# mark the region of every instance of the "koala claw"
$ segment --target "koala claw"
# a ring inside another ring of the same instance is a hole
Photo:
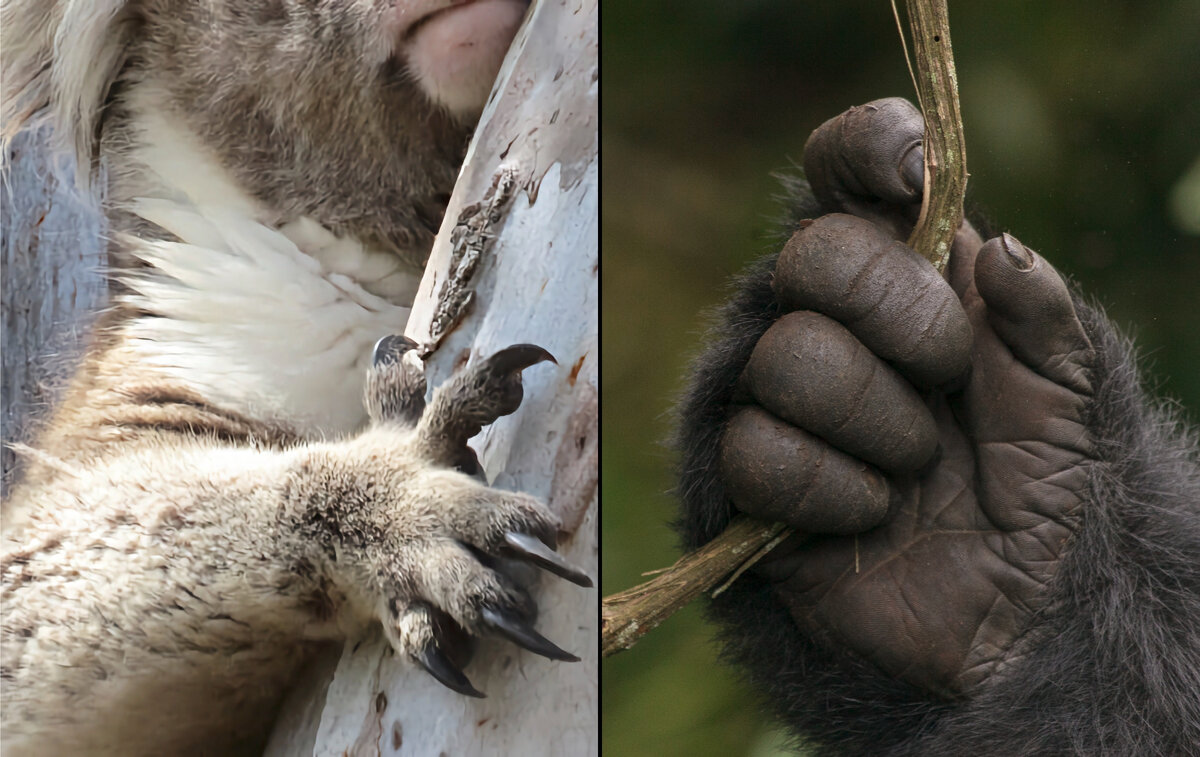
[[[429,466],[414,491],[426,492],[436,502],[416,507],[423,518],[427,512],[442,513],[447,538],[391,550],[405,553],[425,551],[400,571],[413,571],[407,578],[397,575],[386,611],[392,620],[383,624],[394,649],[415,662],[446,687],[465,695],[483,697],[462,672],[470,656],[458,654],[455,632],[467,639],[491,633],[553,661],[579,661],[578,657],[558,647],[532,629],[533,603],[523,589],[515,584],[495,558],[503,557],[531,564],[586,588],[594,585],[589,576],[554,552],[559,521],[541,503],[526,494],[503,492],[437,469],[454,468],[469,476],[479,471],[478,459],[466,441],[498,418],[515,412],[523,399],[521,371],[533,365],[555,359],[546,349],[528,343],[510,346],[474,363],[437,388],[425,406],[426,382],[417,344],[403,336],[386,336],[376,344],[367,378],[365,404],[373,421],[382,428],[411,429],[412,434],[388,438],[385,448],[399,447],[416,451],[418,466]],[[399,526],[386,516],[376,529],[381,535],[413,528],[403,517]],[[413,492],[406,492],[400,499],[413,498]],[[343,523],[345,518],[330,518],[333,523]],[[349,534],[359,541],[359,530]]]
[[[372,364],[377,367],[389,365],[398,362],[405,353],[418,347],[416,342],[402,335],[387,335],[377,341],[373,349]]]
[[[529,344],[519,344],[505,348],[461,371],[434,392],[432,401],[420,420],[419,437],[431,456],[443,464],[462,467],[468,472],[475,468],[473,455],[466,452],[468,439],[479,433],[483,427],[517,410],[523,398],[521,371],[540,362],[556,362],[551,354],[543,348]],[[393,373],[389,368],[374,372]]]
[[[501,350],[492,355],[485,364],[496,374],[508,375],[524,369],[541,362],[549,362],[557,365],[557,361],[551,353],[537,345],[527,344],[517,344]]]
[[[594,585],[592,579],[577,567],[569,563],[560,555],[540,540],[528,534],[510,531],[505,533],[504,539],[507,551],[511,552],[518,558],[533,564],[582,587],[590,588]]]
[[[465,695],[478,698],[485,698],[486,694],[476,689],[465,675],[434,642],[429,642],[419,653],[414,656],[414,660],[432,676],[441,683],[452,690]]]
[[[538,633],[528,624],[511,611],[497,607],[484,606],[481,611],[481,616],[485,624],[493,629],[500,635],[517,645],[549,659],[562,661],[577,662],[580,658],[560,648]]]

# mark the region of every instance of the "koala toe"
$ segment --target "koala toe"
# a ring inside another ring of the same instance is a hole
[[[391,622],[384,622],[385,633],[389,641],[400,656],[413,660],[439,682],[452,690],[467,696],[482,698],[486,696],[474,686],[462,670],[469,660],[472,645],[470,637],[448,616],[423,602],[417,602],[402,608],[394,602],[391,607]]]
[[[434,461],[454,466],[469,439],[502,416],[511,414],[518,409],[523,398],[521,375],[523,370],[541,362],[556,362],[549,352],[535,345],[519,344],[501,350],[482,361],[478,361],[458,373],[435,391],[429,408],[422,417],[419,429],[420,438]]]
[[[453,540],[443,539],[410,546],[421,554],[405,561],[415,566],[402,590],[416,597],[410,600],[399,598],[389,600],[389,608],[404,607],[403,611],[392,611],[396,618],[388,636],[399,653],[415,660],[440,681],[456,690],[468,684],[453,671],[462,669],[449,652],[446,639],[450,628],[456,627],[473,636],[499,636],[535,653],[554,660],[575,661],[579,659],[539,634],[533,627],[536,607],[530,596],[505,574],[493,569],[493,560]],[[436,623],[438,613],[445,613],[454,626]]]
[[[495,489],[462,472],[443,469],[435,469],[424,472],[412,480],[412,490],[430,494],[415,499],[407,510],[412,516],[397,519],[396,525],[401,531],[415,528],[416,520],[435,517],[441,524],[442,533],[483,552],[493,555],[516,556],[506,536],[512,532],[532,535],[546,545],[555,545],[560,521],[539,499],[528,494]]]
[[[425,409],[426,382],[423,363],[416,342],[402,336],[393,335],[383,337],[376,343],[364,388],[364,404],[370,418],[375,423],[397,423],[410,427],[416,426]]]

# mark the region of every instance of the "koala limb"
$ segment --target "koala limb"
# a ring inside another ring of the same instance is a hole
[[[27,510],[24,527],[10,535],[3,561],[5,748],[15,753],[191,754],[198,744],[252,744],[301,657],[321,641],[338,640],[378,619],[398,654],[415,660],[450,688],[480,697],[461,670],[461,655],[452,648],[458,636],[499,635],[552,660],[577,660],[532,629],[535,606],[526,591],[493,567],[495,556],[522,559],[578,581],[583,574],[551,551],[559,521],[530,495],[492,489],[449,467],[444,448],[428,445],[418,427],[381,419],[351,440],[252,449],[197,435],[184,440],[160,431],[126,445],[119,455],[96,455],[17,493]],[[420,420],[453,427],[456,422],[431,416],[487,406],[512,411],[519,400],[519,372],[531,362],[507,351],[466,372],[476,393],[506,388],[503,398],[491,402],[452,382],[460,404],[435,403]],[[392,340],[367,381],[378,392],[410,392],[413,366],[387,349],[398,345]],[[389,397],[367,399],[369,407],[400,407],[404,401]],[[225,735],[201,738],[203,730],[232,722]],[[219,700],[219,713],[197,701]],[[466,411],[476,423],[495,419]]]
[[[472,366],[453,402],[424,402],[424,376],[403,339],[378,336],[402,331],[479,113],[529,3],[525,0],[491,2],[203,0],[69,2],[65,0],[0,1],[1,142],[24,125],[53,120],[59,143],[75,156],[81,181],[103,179],[112,303],[80,368],[34,445],[37,449],[5,510],[4,752],[130,754],[259,753],[289,682],[317,644],[348,637],[379,621],[395,649],[459,693],[479,694],[463,672],[470,636],[493,633],[555,660],[573,657],[534,632],[533,601],[502,569],[517,559],[582,582],[588,578],[552,553],[558,521],[534,498],[487,488],[469,474],[477,464],[461,433],[489,422],[521,401],[516,365]]]

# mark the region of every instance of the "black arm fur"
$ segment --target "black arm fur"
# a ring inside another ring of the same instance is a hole
[[[710,616],[720,625],[726,659],[744,668],[769,705],[805,742],[822,754],[870,755],[1200,755],[1200,442],[1171,408],[1148,397],[1138,376],[1132,349],[1099,309],[1076,299],[1077,311],[1097,352],[1095,404],[1088,424],[1101,450],[1090,483],[1090,504],[1051,588],[1051,601],[1023,635],[1013,663],[965,701],[945,701],[885,675],[876,666],[816,638],[804,638],[764,580],[748,572],[710,606]],[[734,297],[719,311],[708,349],[696,362],[691,384],[679,408],[679,490],[684,512],[677,525],[686,548],[693,549],[719,534],[734,513],[716,471],[718,448],[736,380],[760,336],[779,315],[770,286],[776,255],[758,261],[737,283]],[[790,219],[820,214],[806,190]]]

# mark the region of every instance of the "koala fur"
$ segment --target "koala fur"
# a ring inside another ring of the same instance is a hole
[[[501,633],[550,658],[574,659],[527,628],[535,608],[523,590],[491,566],[485,554],[506,551],[545,567],[559,559],[523,535],[552,543],[558,521],[533,497],[489,489],[454,468],[457,458],[420,428],[446,429],[448,415],[477,412],[475,392],[496,389],[486,381],[439,390],[429,411],[400,420],[377,417],[390,384],[373,380],[362,400],[376,339],[403,330],[426,256],[446,205],[475,119],[527,5],[526,0],[490,0],[460,7],[448,0],[2,0],[1,9],[4,137],[31,122],[52,121],[84,184],[100,179],[110,239],[111,308],[102,318],[90,352],[30,450],[21,482],[4,506],[3,605],[3,735],[5,754],[234,754],[260,751],[287,683],[320,644],[342,639],[381,619],[391,644],[459,691],[474,692],[438,644],[447,620],[472,634]],[[458,421],[476,429],[498,411]]]
[[[1100,309],[1075,296],[1076,310],[1096,351],[1094,416],[1088,420],[1104,443],[1087,485],[1090,507],[1054,581],[1045,607],[1022,642],[1015,662],[983,694],[970,699],[941,698],[894,677],[823,638],[803,636],[767,580],[749,571],[709,605],[709,614],[721,627],[724,658],[740,666],[764,697],[764,704],[802,739],[807,752],[824,755],[1200,755],[1200,469],[1200,440],[1170,405],[1153,400],[1143,388],[1131,344],[1119,334]],[[684,513],[676,524],[686,548],[693,549],[713,539],[735,513],[718,472],[719,446],[738,378],[763,332],[781,315],[771,284],[776,255],[757,261],[735,285],[735,293],[717,315],[708,348],[698,360],[678,413],[679,489]],[[788,178],[789,232],[823,212],[804,180]]]

